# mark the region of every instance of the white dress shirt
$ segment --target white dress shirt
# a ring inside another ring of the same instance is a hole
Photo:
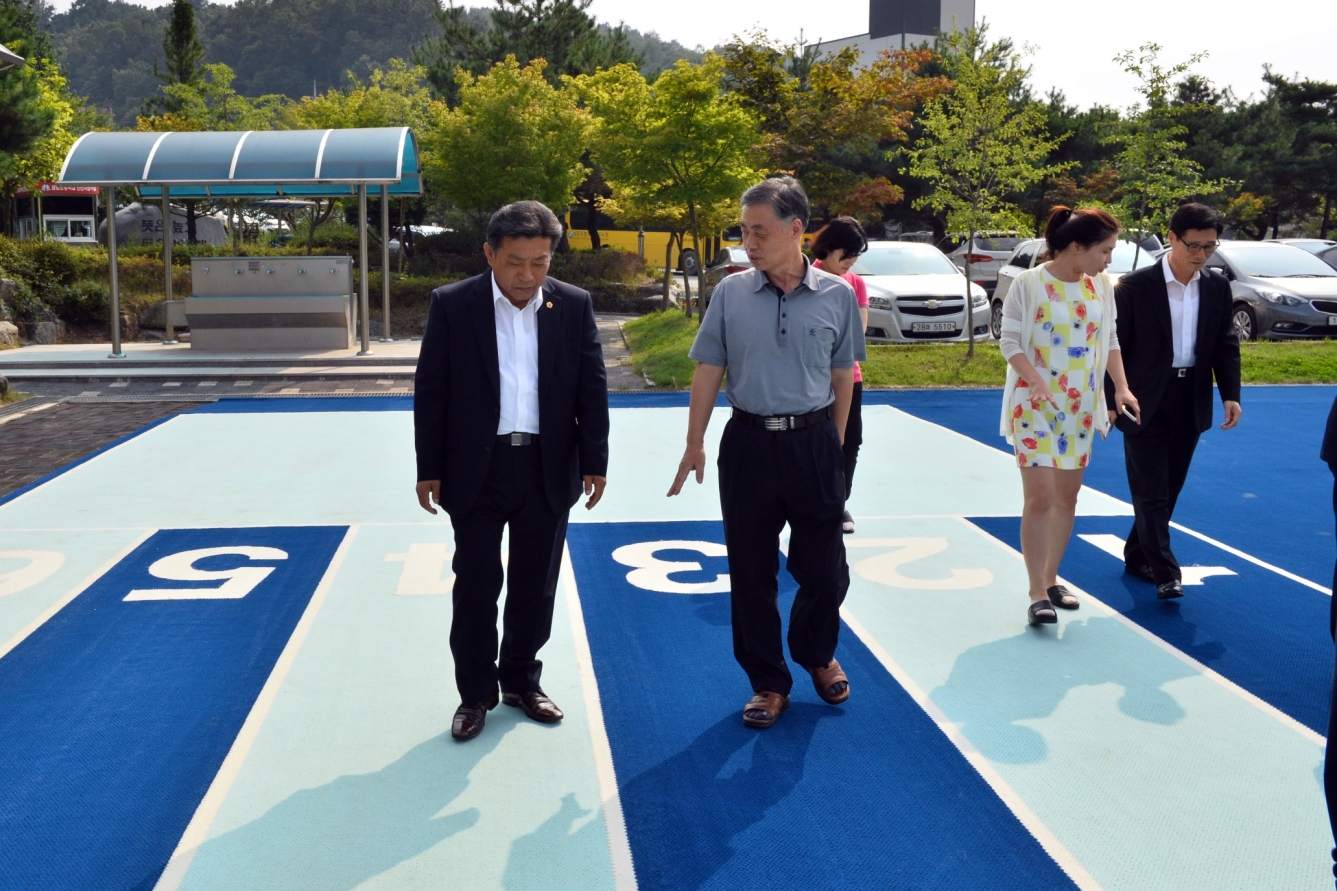
[[[1199,281],[1202,273],[1196,270],[1187,285],[1179,282],[1172,271],[1168,253],[1161,259],[1168,294],[1172,331],[1173,355],[1173,368],[1193,367],[1196,363],[1196,333],[1199,311]]]
[[[493,275],[492,282],[500,384],[500,416],[497,435],[514,432],[539,433],[538,359],[537,313],[543,299],[541,287],[522,309],[517,309],[501,291]]]

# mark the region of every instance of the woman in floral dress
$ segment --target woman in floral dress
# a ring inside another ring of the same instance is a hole
[[[1127,387],[1116,330],[1115,290],[1104,271],[1110,262],[1120,228],[1116,220],[1103,210],[1054,208],[1045,232],[1048,261],[1017,276],[1005,298],[1000,346],[1009,366],[1000,431],[1014,445],[1023,481],[1022,549],[1029,579],[1029,624],[1056,624],[1056,608],[1077,609],[1080,602],[1057,580],[1058,568],[1072,533],[1077,499],[1096,433],[1107,434],[1110,425],[1105,397],[1106,373],[1114,384],[1114,410],[1124,410],[1138,418],[1138,402]]]

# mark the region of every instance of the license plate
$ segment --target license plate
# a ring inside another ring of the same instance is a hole
[[[946,332],[953,333],[959,331],[955,322],[915,322],[911,324],[911,332]]]
[[[1330,326],[1337,326],[1337,316],[1329,316],[1327,324]]]

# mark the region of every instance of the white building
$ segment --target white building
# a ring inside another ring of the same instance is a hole
[[[975,25],[975,0],[870,0],[869,25],[868,33],[823,42],[817,45],[820,57],[852,46],[858,49],[863,57],[871,57],[884,50],[907,48],[926,43],[932,46],[937,34],[965,30]]]

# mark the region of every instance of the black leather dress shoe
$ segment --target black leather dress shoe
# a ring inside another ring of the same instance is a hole
[[[530,719],[543,723],[554,723],[562,720],[564,713],[541,690],[518,694],[512,693],[504,693],[501,701],[509,706],[521,708]]]
[[[1130,565],[1126,564],[1124,572],[1134,576],[1155,585],[1155,579],[1151,569],[1148,565],[1144,564],[1136,565]]]
[[[1157,591],[1157,597],[1161,600],[1167,600],[1181,597],[1185,594],[1179,580],[1175,580],[1158,586]]]
[[[452,723],[451,733],[453,738],[459,741],[467,741],[479,735],[485,724],[487,712],[496,707],[498,700],[495,694],[489,702],[473,704],[463,703],[456,710]]]

